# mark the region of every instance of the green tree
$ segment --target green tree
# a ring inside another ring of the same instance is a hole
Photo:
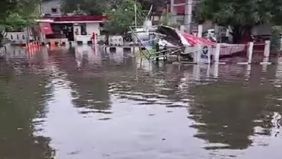
[[[106,23],[105,28],[110,34],[121,34],[127,31],[129,27],[130,26],[134,24],[135,14],[134,8],[135,2],[137,5],[137,17],[139,24],[144,20],[145,16],[144,11],[143,13],[141,5],[138,0],[87,0],[63,0],[63,11],[66,13],[87,14],[85,15],[101,15],[106,14],[108,17],[109,21]],[[147,7],[150,6],[148,2],[144,2],[147,0],[145,0],[142,4]]]
[[[66,13],[82,13],[92,15],[100,15],[104,13],[107,9],[111,8],[111,6],[115,6],[123,1],[121,0],[63,0],[63,11]],[[148,10],[150,9],[151,5],[153,5],[155,10],[156,9],[159,7],[166,7],[166,5],[168,2],[168,0],[132,0],[138,2],[142,7],[143,9]]]
[[[241,42],[245,35],[249,36],[252,28],[256,25],[277,22],[279,18],[280,20],[282,8],[282,1],[274,0],[216,0],[218,1],[210,0],[203,0],[201,4],[199,20],[201,21],[206,20],[210,20],[220,25],[225,26],[231,26],[233,33],[233,39],[235,43]]]
[[[1,11],[0,16],[0,25],[2,26],[9,27],[13,28],[24,27],[30,24],[34,21],[34,19],[38,17],[39,13],[38,7],[40,0],[20,0],[22,1],[16,0],[5,0],[0,2],[0,7]]]
[[[101,15],[105,12],[107,7],[108,1],[102,0],[63,0],[63,4],[62,8],[65,13],[77,13],[81,14],[96,15]]]
[[[5,23],[5,20],[10,11],[13,11],[15,9],[15,5],[13,4],[16,4],[12,1],[7,0],[3,0],[1,1],[0,2],[0,11],[1,9],[0,16],[0,44],[2,44],[2,41],[4,36],[3,33],[4,35],[5,25],[4,27]]]
[[[135,17],[135,8],[134,10],[135,1],[133,0],[117,0],[112,3],[111,2],[111,7],[107,10],[106,14],[110,20],[106,23],[105,28],[110,34],[122,34],[128,31],[129,27],[134,25]],[[142,24],[145,17],[145,13],[143,11],[140,3],[136,2],[137,14],[137,19],[138,25]]]
[[[170,0],[137,0],[142,6],[144,9],[149,10],[152,5],[153,7],[153,11],[155,11],[159,8],[166,8],[168,3],[169,4],[170,4]]]
[[[1,0],[0,5],[0,11],[1,9],[0,18],[0,44],[2,41],[4,36],[5,30],[15,30],[29,26],[34,23],[34,19],[38,17],[39,13],[39,7],[40,0]]]

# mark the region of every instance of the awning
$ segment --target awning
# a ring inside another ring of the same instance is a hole
[[[216,43],[204,38],[197,37],[187,33],[184,33],[182,34],[183,36],[188,42],[189,43],[193,45],[201,45],[212,46],[216,45]]]
[[[40,28],[41,32],[45,34],[46,35],[54,34],[53,33],[53,31],[51,26],[50,23],[40,23]]]

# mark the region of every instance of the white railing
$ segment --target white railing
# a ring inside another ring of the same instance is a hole
[[[215,49],[213,49],[212,54],[214,57],[214,61],[215,63],[219,63],[220,61],[220,56],[231,55],[235,53],[243,52],[246,51],[247,61],[239,64],[250,64],[254,61],[252,61],[254,49],[254,42],[250,42],[247,44],[221,44],[219,43],[217,44]],[[265,41],[264,48],[264,58],[261,64],[267,64],[269,63],[270,49],[270,41],[268,40],[269,41]]]

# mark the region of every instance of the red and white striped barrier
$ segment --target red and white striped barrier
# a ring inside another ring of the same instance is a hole
[[[38,42],[31,42],[26,45],[26,49],[29,54],[33,54],[40,50],[41,46]]]

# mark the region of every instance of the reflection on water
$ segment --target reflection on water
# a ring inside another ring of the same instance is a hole
[[[214,65],[188,65],[166,64],[162,63],[154,64],[142,59],[133,57],[133,53],[120,51],[109,53],[98,47],[80,46],[75,48],[52,50],[44,48],[39,52],[27,55],[26,51],[18,55],[12,53],[0,60],[0,120],[1,124],[0,135],[0,158],[12,159],[17,158],[57,158],[61,159],[108,158],[118,159],[131,158],[174,158],[178,159],[191,158],[201,159],[206,158],[281,158],[279,152],[282,142],[280,131],[281,127],[282,81],[282,70],[280,65],[276,66]]]
[[[52,158],[54,155],[54,151],[49,145],[51,139],[48,137],[38,136],[34,136],[33,133],[36,126],[35,118],[43,118],[47,111],[45,107],[45,101],[49,99],[51,90],[44,86],[49,82],[43,77],[37,76],[24,71],[20,74],[1,61],[0,64],[0,120],[0,158],[7,159],[20,159],[24,158],[35,159],[41,159]]]

